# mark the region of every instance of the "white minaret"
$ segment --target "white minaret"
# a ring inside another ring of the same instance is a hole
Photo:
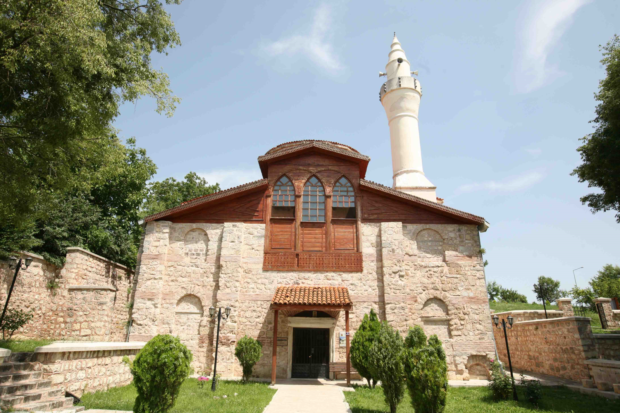
[[[381,76],[387,75],[387,81],[381,86],[380,99],[387,115],[390,132],[393,167],[393,188],[400,191],[432,201],[437,203],[436,188],[425,176],[423,170],[418,121],[419,106],[422,93],[420,82],[412,75],[410,64],[395,34],[385,71]]]

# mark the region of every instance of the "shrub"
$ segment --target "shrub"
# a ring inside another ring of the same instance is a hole
[[[179,338],[166,335],[158,335],[149,341],[138,354],[131,365],[131,372],[134,378],[134,384],[138,394],[133,409],[134,413],[165,413],[171,410],[174,405],[180,390],[180,386],[187,377],[190,371],[190,365],[192,358],[192,353],[180,342]]]
[[[488,385],[496,399],[505,400],[511,397],[512,391],[512,385],[511,378],[503,373],[503,372],[499,363],[500,362],[494,361],[491,366],[491,379]]]
[[[9,339],[13,336],[14,332],[32,320],[33,316],[33,312],[24,311],[17,309],[8,309],[0,327],[2,331],[3,340]]]
[[[369,352],[371,347],[378,335],[381,325],[374,310],[371,309],[370,313],[365,315],[361,323],[352,340],[350,350],[350,359],[353,366],[361,376],[367,380],[369,386],[374,388],[378,380],[372,377],[369,364]]]
[[[525,396],[527,401],[537,406],[542,397],[542,383],[538,380],[526,380],[522,374],[520,382],[520,387],[524,390]]]
[[[434,335],[428,339],[420,326],[415,326],[408,334],[405,340],[405,349],[403,358],[406,381],[413,407],[416,413],[440,413],[444,411],[446,403],[448,384],[446,356],[440,340]]]
[[[402,399],[404,394],[404,374],[402,361],[403,345],[403,341],[398,331],[395,330],[384,321],[381,325],[376,339],[370,347],[369,356],[369,364],[372,377],[381,380],[385,401],[390,407],[390,412],[395,413],[398,405]]]
[[[254,365],[258,362],[261,357],[262,351],[262,346],[260,342],[246,335],[238,341],[235,350],[235,355],[242,366],[243,370],[243,381],[246,382],[250,379]]]

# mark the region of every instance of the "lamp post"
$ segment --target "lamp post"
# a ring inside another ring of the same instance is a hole
[[[0,326],[2,326],[3,322],[8,306],[10,298],[12,294],[17,277],[20,269],[27,269],[33,261],[33,258],[27,257],[24,259],[20,258],[19,260],[15,257],[9,257],[9,269],[15,269],[14,276],[8,293],[4,308],[1,316],[0,317]]]
[[[218,321],[217,325],[216,344],[214,366],[212,384],[212,391],[214,392],[216,389],[216,380],[217,360],[218,354],[219,340],[220,322],[222,318],[222,308],[219,308],[217,312],[217,317]],[[231,308],[226,306],[224,320],[227,320],[231,312]],[[212,318],[214,318],[217,310],[213,307],[209,307],[209,313]]]
[[[516,390],[515,382],[513,372],[509,347],[506,330],[507,328],[505,319],[501,319],[502,326],[504,333],[506,346],[509,365],[512,383],[513,393],[513,399],[518,402],[518,396]],[[514,320],[512,316],[507,316],[508,324],[509,324],[508,328],[512,328]],[[493,320],[496,327],[499,328],[499,318],[497,315],[493,315]]]
[[[584,268],[585,267],[580,267],[575,269],[574,268],[573,272],[575,284],[575,287],[577,287],[577,285],[575,271],[579,270]]]

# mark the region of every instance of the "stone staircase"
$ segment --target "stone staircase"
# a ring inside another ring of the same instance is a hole
[[[78,412],[83,411],[84,407],[73,407],[73,398],[65,396],[63,389],[55,389],[51,387],[51,381],[42,378],[42,372],[35,370],[36,364],[26,361],[17,361],[20,357],[15,354],[8,360],[0,365],[0,404],[3,410],[10,409],[14,412],[22,411],[69,412]]]

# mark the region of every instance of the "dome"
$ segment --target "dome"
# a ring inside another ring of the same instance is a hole
[[[351,151],[351,152],[359,154],[359,152],[353,148],[347,145],[342,144],[335,142],[320,140],[302,140],[296,141],[288,142],[281,144],[267,151],[265,155],[272,155],[280,152],[289,150],[299,146],[305,145],[311,143],[319,143],[334,147],[343,150]]]

